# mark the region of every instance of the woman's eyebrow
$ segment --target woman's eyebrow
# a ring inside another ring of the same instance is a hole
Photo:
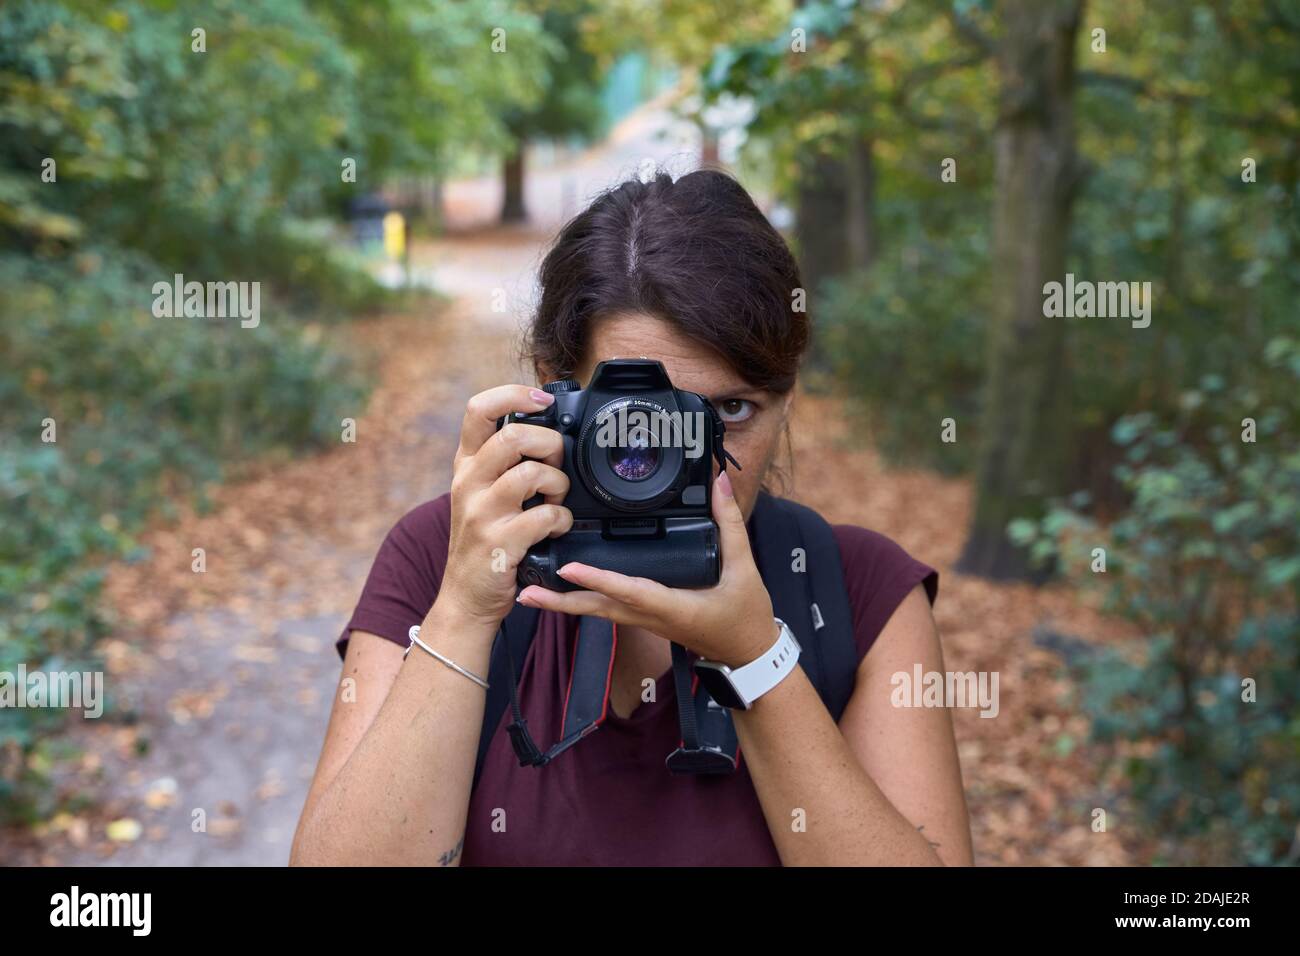
[[[763,394],[765,390],[741,384],[732,388],[717,390],[707,396],[711,402],[716,403],[726,399],[739,398],[754,400]]]

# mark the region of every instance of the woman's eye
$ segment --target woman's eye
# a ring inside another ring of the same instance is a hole
[[[718,407],[719,414],[723,421],[729,424],[739,423],[747,420],[754,414],[755,406],[753,402],[742,399],[728,399],[721,402]]]

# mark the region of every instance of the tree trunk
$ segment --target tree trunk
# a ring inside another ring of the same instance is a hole
[[[513,152],[504,159],[503,166],[503,202],[501,216],[501,223],[520,223],[528,220],[524,199],[525,163],[526,143],[518,142]]]
[[[445,225],[444,204],[445,197],[444,180],[439,176],[433,179],[430,198],[431,214],[430,227],[435,234],[442,234]]]
[[[438,177],[431,175],[424,175],[419,178],[418,192],[419,200],[420,220],[426,229],[435,234],[441,232],[441,183]]]
[[[849,267],[846,218],[848,187],[845,161],[837,156],[817,153],[804,159],[798,172],[794,232],[801,277],[810,308],[816,316],[820,290],[826,280],[844,273]],[[805,365],[809,371],[826,372],[833,366],[822,336],[814,335]]]
[[[876,176],[873,151],[873,139],[863,136],[854,138],[849,145],[846,174],[848,199],[845,215],[846,240],[849,268],[857,270],[867,270],[875,260],[877,252],[877,240],[875,224],[875,196]]]
[[[848,265],[851,270],[868,270],[875,260],[877,252],[877,241],[875,215],[876,171],[874,161],[874,139],[869,131],[851,131],[845,150],[846,166],[847,204],[845,208],[845,240],[847,244]],[[870,44],[858,29],[849,29],[849,40],[851,51],[850,61],[862,77],[870,76]],[[863,116],[871,114],[870,104],[859,97],[855,102],[843,105],[846,112],[856,111]]]
[[[957,569],[995,579],[1037,578],[1023,550],[1014,546],[1005,533],[1009,522],[1018,517],[1040,517],[1045,500],[1064,489],[1071,438],[1067,408],[1066,319],[1044,317],[1044,284],[1063,280],[1072,201],[1079,173],[1074,137],[1074,47],[1083,0],[1004,0],[1000,5],[1002,35],[997,53],[1000,82],[998,123],[994,138],[996,190],[994,204],[992,278],[994,292],[972,527]]]
[[[813,144],[813,150],[805,154],[797,170],[795,232],[801,274],[810,299],[825,281],[853,270],[864,270],[870,267],[879,253],[875,219],[876,170],[874,165],[874,137],[857,129],[832,144]],[[850,30],[851,64],[864,75],[868,72],[869,45],[857,30]],[[859,100],[837,105],[847,113],[865,114],[867,107]],[[816,341],[809,361],[815,366],[824,366],[824,356],[819,355]],[[796,0],[796,8],[805,6],[806,0]],[[816,145],[826,145],[825,151],[816,149]]]
[[[855,137],[836,154],[817,154],[805,160],[799,173],[794,231],[802,279],[810,299],[814,300],[824,282],[853,270],[867,269],[877,257],[878,243],[875,228],[875,171],[871,138]],[[830,359],[823,353],[821,340],[815,337],[808,359],[810,369],[826,370]]]
[[[845,164],[841,158],[830,154],[816,153],[805,162],[799,176],[795,229],[802,278],[811,296],[826,278],[842,274],[846,269],[849,261],[845,230],[848,189]]]

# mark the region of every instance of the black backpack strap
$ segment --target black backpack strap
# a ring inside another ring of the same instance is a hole
[[[477,786],[491,741],[511,700],[511,690],[518,678],[513,665],[514,661],[524,662],[536,631],[540,614],[540,609],[517,604],[504,619],[495,638],[490,658],[487,693],[472,786]]]
[[[857,666],[856,640],[839,548],[830,525],[811,508],[761,492],[751,516],[755,560],[773,603],[775,615],[788,624],[802,648],[800,664],[837,722],[853,693]]]

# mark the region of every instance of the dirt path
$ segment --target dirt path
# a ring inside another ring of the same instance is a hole
[[[111,690],[131,721],[83,726],[77,737],[86,755],[61,783],[65,793],[89,795],[96,805],[61,816],[5,855],[18,862],[237,865],[283,865],[319,748],[340,667],[332,645],[357,596],[374,553],[388,527],[406,510],[446,489],[460,411],[468,395],[493,383],[521,379],[512,359],[515,332],[532,294],[533,271],[554,225],[598,190],[633,173],[647,156],[678,166],[692,149],[686,134],[653,108],[631,117],[605,145],[530,180],[529,202],[539,223],[532,229],[501,230],[484,227],[499,202],[492,180],[455,184],[447,195],[455,236],[416,248],[413,265],[453,298],[449,306],[338,329],[380,357],[373,400],[357,413],[358,441],[303,461],[274,467],[219,490],[209,515],[189,515],[147,536],[148,559],[112,569],[107,592],[118,617],[115,639],[105,644]],[[834,400],[803,397],[797,405],[794,494],[831,518],[876,528],[941,569],[939,618],[949,670],[996,670],[1001,674],[1002,712],[994,721],[959,712],[957,726],[979,863],[1134,863],[1132,841],[1090,832],[1090,809],[1112,800],[1079,742],[1087,728],[1069,712],[1060,660],[1034,644],[1033,630],[1046,626],[1105,636],[1107,627],[1065,591],[993,586],[951,574],[970,504],[967,483],[884,469]],[[191,572],[191,551],[206,548],[207,572]]]
[[[106,588],[118,618],[115,639],[106,643],[109,688],[131,721],[82,727],[78,741],[87,755],[63,785],[66,791],[93,795],[99,805],[84,815],[63,815],[51,825],[45,854],[69,863],[278,865],[286,862],[293,831],[317,755],[339,671],[335,642],[385,531],[407,509],[444,491],[464,399],[488,383],[512,378],[496,339],[483,334],[462,302],[434,314],[394,317],[357,326],[353,333],[383,357],[370,407],[356,413],[358,442],[220,489],[210,515],[189,517],[146,536],[147,562],[113,568]],[[195,546],[206,549],[206,573],[193,574],[190,555]],[[206,829],[195,831],[196,811],[202,812]]]

